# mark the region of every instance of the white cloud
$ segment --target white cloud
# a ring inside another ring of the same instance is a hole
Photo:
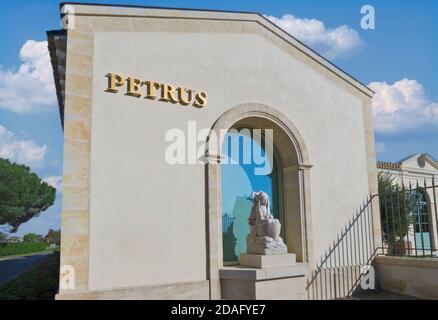
[[[62,184],[62,176],[51,176],[43,179],[43,181],[50,185],[51,186],[57,189],[57,192],[61,192]]]
[[[9,110],[20,113],[45,110],[52,108],[56,105],[56,97],[52,71],[47,45],[47,41],[39,41],[29,40],[25,42],[20,51],[19,56],[22,63],[17,70],[6,70],[0,65],[0,107]]]
[[[286,14],[279,18],[272,16],[265,16],[270,20],[286,31],[329,59],[333,59],[346,56],[358,50],[363,46],[363,42],[360,37],[357,31],[346,25],[342,25],[335,28],[327,28],[322,21],[315,19],[298,18],[290,14]]]
[[[375,147],[377,153],[382,153],[386,151],[386,147],[384,143],[382,142],[376,142]]]
[[[0,125],[0,157],[8,159],[11,161],[27,165],[33,167],[39,167],[43,164],[46,153],[49,148],[45,145],[41,146],[36,143],[32,140],[21,140],[17,138],[15,134],[8,130],[5,126]]]
[[[383,133],[392,133],[405,130],[414,129],[426,124],[437,125],[438,119],[438,102],[433,102],[429,101],[422,84],[415,80],[403,79],[390,84],[383,82],[372,82],[368,85],[376,92],[373,101],[373,105],[374,123],[376,131]]]

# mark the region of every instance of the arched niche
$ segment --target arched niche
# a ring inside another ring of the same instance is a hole
[[[248,103],[233,107],[219,117],[212,127],[212,131],[207,142],[206,156],[209,160],[206,166],[207,237],[208,242],[207,253],[208,277],[210,281],[210,294],[212,299],[220,299],[220,287],[219,270],[223,267],[222,246],[221,169],[220,162],[221,158],[220,149],[225,132],[233,128],[264,129],[273,129],[273,142],[280,158],[282,176],[283,208],[284,212],[286,243],[289,252],[297,254],[297,261],[313,264],[311,207],[310,206],[310,162],[308,153],[303,139],[299,132],[290,119],[275,109],[266,105],[254,103]]]

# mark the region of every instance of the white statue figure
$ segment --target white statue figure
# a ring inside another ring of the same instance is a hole
[[[287,248],[280,236],[281,225],[278,219],[276,219],[270,214],[269,199],[268,195],[265,192],[261,191],[252,193],[253,199],[253,204],[248,222],[250,226],[250,232],[247,237],[247,252],[253,254],[260,254],[264,255],[273,254],[282,254],[287,253]]]

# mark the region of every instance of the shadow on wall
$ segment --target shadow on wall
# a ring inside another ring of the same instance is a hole
[[[374,196],[370,196],[345,226],[338,236],[328,248],[317,267],[311,273],[308,278],[307,285],[308,298],[314,300],[320,300],[337,299],[350,296],[356,291],[360,283],[361,278],[367,271],[377,252],[375,245],[373,233],[373,200]]]
[[[239,196],[235,198],[232,214],[227,213],[222,216],[223,240],[223,254],[224,262],[237,262],[240,253],[245,253],[247,249],[246,244],[246,236],[248,235],[249,231],[248,219],[251,211],[252,201],[249,197]]]

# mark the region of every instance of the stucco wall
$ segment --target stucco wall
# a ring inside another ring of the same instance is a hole
[[[91,150],[90,237],[90,288],[94,289],[156,283],[199,280],[206,278],[205,191],[204,167],[200,165],[170,166],[164,160],[165,147],[169,144],[164,141],[165,132],[172,128],[187,129],[187,120],[196,120],[199,128],[210,128],[219,116],[233,106],[249,102],[263,103],[276,109],[288,116],[303,136],[313,167],[310,172],[315,258],[319,257],[332,241],[369,192],[362,106],[360,99],[260,35],[252,33],[128,32],[94,32],[92,129]],[[203,90],[208,93],[208,107],[199,109],[106,92],[108,71]]]

